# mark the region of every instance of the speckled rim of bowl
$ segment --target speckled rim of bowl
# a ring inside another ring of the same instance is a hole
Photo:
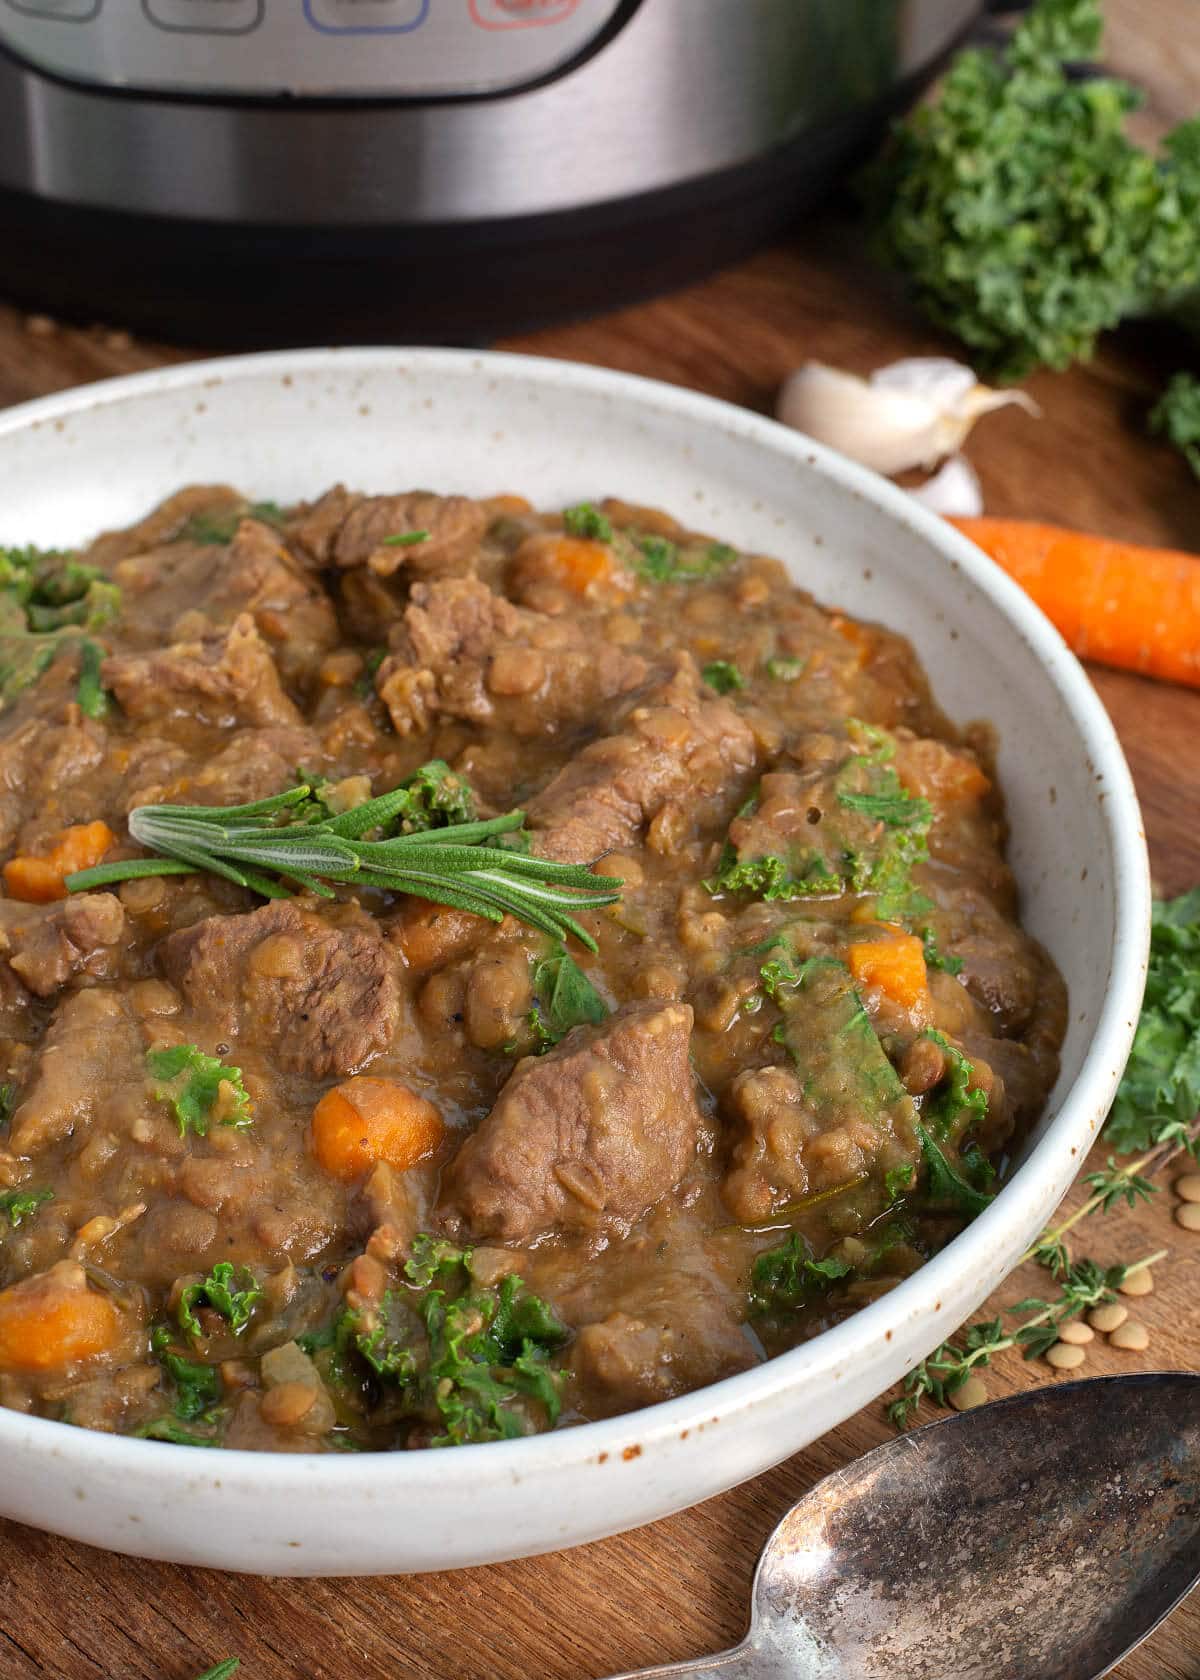
[[[187,363],[84,386],[0,412],[0,437],[56,422],[88,409],[121,406],[146,394],[288,373],[346,375],[390,365],[429,372],[510,374],[552,388],[566,384],[618,403],[650,407],[797,457],[848,493],[881,509],[965,573],[1042,661],[1070,711],[1096,773],[1108,791],[1103,810],[1114,861],[1115,934],[1107,993],[1077,1079],[1061,1100],[1048,1130],[987,1210],[933,1259],[888,1294],[796,1349],[708,1387],[632,1413],[555,1432],[486,1445],[371,1455],[289,1455],[222,1449],[221,1482],[248,1487],[268,1499],[308,1492],[390,1487],[408,1497],[430,1495],[450,1478],[502,1477],[514,1484],[538,1481],[571,1465],[641,1454],[717,1419],[727,1423],[819,1374],[843,1375],[856,1348],[885,1334],[899,1321],[925,1317],[956,1275],[988,1272],[998,1249],[1008,1249],[1019,1199],[1038,1216],[1020,1221],[1024,1235],[1010,1266],[1064,1193],[1103,1122],[1130,1047],[1142,1000],[1148,948],[1150,882],[1144,835],[1132,780],[1110,719],[1077,660],[1038,608],[975,545],[892,484],[808,438],[732,404],[665,383],[575,363],[502,353],[386,347],[281,351]],[[92,1463],[141,1478],[157,1470],[164,1485],[197,1472],[195,1449],[87,1431],[0,1408],[0,1455],[23,1445],[47,1452],[85,1477]],[[930,1347],[956,1327],[946,1322],[928,1337]]]

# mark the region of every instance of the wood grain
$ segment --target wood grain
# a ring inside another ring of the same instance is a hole
[[[887,1437],[880,1406],[874,1406],[779,1468],[716,1500],[636,1533],[553,1557],[439,1577],[304,1582],[228,1576],[125,1559],[0,1523],[0,1680],[186,1680],[221,1656],[240,1654],[247,1680],[572,1680],[717,1649],[740,1637],[753,1562],[775,1519],[816,1479]],[[589,323],[529,336],[506,347],[594,362],[666,379],[766,410],[783,375],[807,355],[865,370],[897,355],[948,348],[908,313],[892,287],[865,267],[849,217],[834,208],[770,251],[687,291]],[[1200,548],[1200,492],[1174,453],[1145,439],[1141,416],[1164,372],[1190,355],[1186,345],[1160,333],[1119,336],[1087,368],[1031,381],[1043,419],[1008,410],[983,422],[971,446],[991,511],[1046,517],[1135,539]],[[1120,732],[1143,802],[1157,882],[1170,893],[1199,881],[1200,695],[1109,672],[1092,673]],[[1089,1222],[1079,1249],[1107,1262],[1169,1247],[1154,1295],[1136,1309],[1154,1332],[1150,1354],[1135,1357],[1092,1344],[1086,1371],[1200,1366],[1200,1243],[1173,1225],[1169,1191],[1148,1208]],[[1110,60],[1149,86],[1151,118],[1166,122],[1193,113],[1200,95],[1200,41],[1195,0],[1109,0]],[[186,352],[128,342],[110,326],[39,334],[0,306],[0,404],[186,356]],[[1187,1604],[1119,1670],[1120,1680],[1200,1680],[1200,1599]],[[1006,1357],[988,1378],[996,1395],[1049,1379],[1049,1368]],[[1010,1279],[988,1309],[1043,1289],[1043,1276]]]

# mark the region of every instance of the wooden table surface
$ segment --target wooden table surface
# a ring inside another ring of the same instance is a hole
[[[818,1478],[889,1436],[877,1404],[787,1463],[706,1505],[627,1536],[548,1558],[421,1578],[305,1581],[234,1577],[116,1557],[0,1523],[0,1680],[52,1675],[56,1680],[187,1680],[221,1656],[240,1655],[244,1680],[573,1680],[717,1650],[741,1637],[753,1561],[776,1518]],[[833,211],[808,224],[803,233],[686,292],[583,325],[544,331],[507,347],[634,370],[767,410],[782,376],[808,355],[863,371],[902,354],[946,350],[858,256],[849,224]],[[1042,420],[1011,410],[983,421],[971,445],[990,511],[1051,518],[1115,535],[1200,549],[1200,489],[1176,455],[1143,437],[1140,418],[1165,371],[1187,359],[1188,347],[1161,334],[1111,340],[1090,367],[1031,380]],[[1200,694],[1095,670],[1091,674],[1119,729],[1143,803],[1156,879],[1166,893],[1200,882]],[[1172,1224],[1170,1189],[1147,1208],[1091,1219],[1077,1249],[1109,1263],[1168,1247],[1154,1295],[1136,1309],[1154,1332],[1150,1352],[1133,1356],[1092,1344],[1085,1374],[1155,1367],[1200,1368],[1200,1241]],[[130,342],[119,326],[39,331],[0,305],[0,405],[186,354]],[[1109,60],[1151,87],[1150,119],[1186,116],[1200,103],[1200,37],[1195,0],[1109,0]],[[1200,1594],[1119,1669],[1120,1680],[1200,1680]],[[1048,1367],[1005,1355],[988,1379],[995,1395],[1054,1378]],[[988,1309],[1046,1290],[1040,1275],[1011,1278]]]

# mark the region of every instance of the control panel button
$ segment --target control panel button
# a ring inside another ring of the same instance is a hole
[[[428,17],[430,0],[304,0],[305,15],[312,26],[325,33],[350,35],[407,33],[418,28]]]
[[[469,0],[470,13],[475,23],[483,28],[494,30],[527,28],[548,25],[564,21],[576,10],[580,0]]]
[[[8,5],[16,12],[32,17],[77,22],[88,22],[100,13],[102,0],[7,0]]]
[[[175,32],[202,34],[247,34],[258,28],[263,19],[263,0],[141,0],[146,17],[159,28]]]

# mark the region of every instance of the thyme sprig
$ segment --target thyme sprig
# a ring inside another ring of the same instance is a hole
[[[947,1341],[906,1376],[903,1395],[887,1407],[887,1416],[899,1428],[906,1428],[923,1398],[944,1406],[977,1366],[986,1366],[996,1354],[1019,1345],[1027,1359],[1039,1357],[1058,1339],[1058,1327],[1070,1317],[1112,1298],[1113,1292],[1127,1277],[1157,1262],[1167,1251],[1161,1251],[1131,1265],[1103,1268],[1089,1259],[1073,1262],[1066,1237],[1080,1222],[1095,1212],[1107,1212],[1123,1202],[1133,1207],[1159,1190],[1153,1179],[1179,1154],[1200,1157],[1200,1122],[1160,1121],[1153,1130],[1154,1147],[1132,1163],[1120,1163],[1110,1155],[1103,1169],[1086,1174],[1083,1180],[1093,1192],[1081,1205],[1057,1225],[1043,1232],[1022,1258],[1043,1266],[1062,1287],[1054,1302],[1032,1297],[1010,1309],[1013,1314],[1032,1312],[1036,1315],[1009,1332],[999,1318],[969,1327],[960,1346]]]
[[[305,782],[270,798],[236,807],[137,806],[127,819],[131,838],[158,857],[110,862],[66,877],[70,893],[145,876],[208,871],[269,898],[290,897],[292,885],[326,898],[336,897],[329,883],[348,883],[409,894],[500,922],[507,913],[560,941],[572,935],[594,952],[596,943],[570,912],[609,905],[618,900],[621,878],[593,875],[589,866],[547,860],[492,844],[497,838],[523,828],[524,812],[517,810],[495,818],[377,839],[364,838],[373,831],[383,831],[411,799],[403,787],[320,821],[289,822],[289,816],[314,793]]]
[[[887,1407],[887,1418],[899,1429],[906,1429],[924,1398],[944,1407],[977,1366],[987,1366],[998,1353],[1020,1346],[1026,1359],[1041,1357],[1058,1339],[1061,1326],[1083,1312],[1114,1298],[1115,1291],[1130,1277],[1160,1261],[1167,1251],[1161,1250],[1131,1264],[1103,1267],[1087,1259],[1067,1267],[1059,1295],[1051,1300],[1030,1296],[1008,1310],[1014,1315],[1032,1313],[1024,1322],[1006,1331],[1001,1316],[969,1327],[960,1346],[947,1341],[907,1374],[902,1395]]]
[[[1063,1238],[1081,1221],[1097,1211],[1107,1212],[1123,1199],[1131,1207],[1157,1193],[1159,1186],[1152,1181],[1178,1155],[1186,1153],[1194,1159],[1200,1158],[1200,1119],[1188,1124],[1178,1120],[1158,1122],[1153,1132],[1154,1147],[1132,1162],[1123,1165],[1109,1155],[1105,1169],[1085,1175],[1083,1182],[1091,1187],[1092,1195],[1055,1228],[1043,1234],[1023,1257],[1056,1270],[1051,1257],[1058,1252],[1060,1269],[1064,1269],[1070,1258]]]

